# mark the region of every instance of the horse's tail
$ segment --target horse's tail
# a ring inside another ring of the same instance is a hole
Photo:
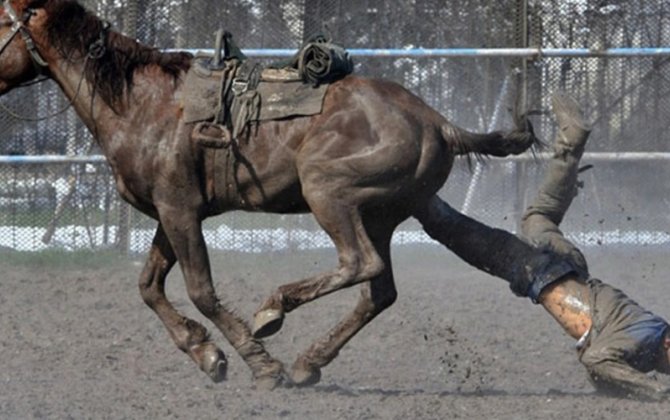
[[[474,154],[477,156],[491,156],[502,157],[521,154],[532,147],[541,148],[543,144],[535,135],[532,125],[524,115],[517,119],[517,128],[507,132],[498,131],[487,133],[475,133],[458,127],[448,122],[444,123],[441,128],[443,137],[450,146],[454,154],[459,155],[465,155]]]

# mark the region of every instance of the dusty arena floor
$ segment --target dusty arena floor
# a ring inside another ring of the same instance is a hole
[[[504,282],[476,272],[437,246],[395,247],[394,258],[399,294],[398,302],[363,330],[323,372],[322,383],[307,389],[279,389],[269,392],[253,391],[249,371],[217,331],[213,331],[230,360],[228,382],[213,385],[186,356],[175,348],[158,318],[141,302],[135,281],[141,268],[141,260],[112,258],[107,262],[60,262],[55,266],[47,261],[0,256],[0,414],[1,419],[104,419],[139,418],[224,419],[516,419],[627,418],[638,419],[668,418],[670,403],[641,402],[595,395],[572,349],[572,342],[542,309],[512,295]],[[248,319],[265,295],[281,284],[333,266],[335,259],[333,250],[260,255],[232,254],[212,256],[219,294]],[[587,248],[592,274],[622,288],[646,307],[668,318],[670,290],[668,248]],[[353,307],[358,291],[352,289],[324,298],[288,315],[283,331],[265,342],[272,355],[290,364],[298,352]],[[186,297],[180,272],[176,271],[170,276],[168,293],[181,311],[202,321]]]

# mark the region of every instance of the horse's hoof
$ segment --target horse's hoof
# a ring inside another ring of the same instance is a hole
[[[304,387],[313,385],[319,382],[321,378],[321,369],[316,366],[311,366],[307,364],[299,362],[297,362],[292,366],[291,377],[292,382],[295,386]]]
[[[259,377],[255,378],[254,382],[254,386],[256,390],[263,391],[270,391],[276,388],[284,383],[284,377],[281,375],[266,375]]]
[[[225,355],[217,346],[212,343],[205,343],[191,347],[191,352],[193,356],[198,362],[200,369],[208,375],[213,382],[218,383],[223,381],[226,379],[227,371],[227,361]]]
[[[254,317],[254,321],[252,333],[254,338],[259,339],[267,337],[274,334],[281,329],[283,323],[284,315],[283,311],[278,309],[266,309],[256,313]]]

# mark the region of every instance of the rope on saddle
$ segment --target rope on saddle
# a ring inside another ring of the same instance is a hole
[[[325,83],[330,83],[340,79],[353,72],[353,61],[345,49],[338,45],[322,40],[319,41],[310,43],[300,50],[298,58],[298,67],[299,73],[304,81],[315,86]]]
[[[283,68],[288,67],[297,69],[302,80],[316,87],[321,84],[333,82],[340,79],[353,72],[354,68],[353,60],[342,46],[331,42],[331,40],[324,35],[318,34],[309,39],[305,44],[291,59],[275,63],[269,66],[272,68]]]

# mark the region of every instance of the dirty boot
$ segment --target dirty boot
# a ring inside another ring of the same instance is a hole
[[[560,158],[565,155],[569,155],[578,161],[582,156],[586,142],[591,131],[590,127],[584,120],[583,113],[578,103],[572,98],[563,94],[555,94],[552,98],[552,108],[556,118],[558,127],[558,131],[554,146],[555,157]]]
[[[549,242],[547,238],[537,237],[537,232],[526,232],[526,220],[533,215],[539,215],[545,217],[556,226],[560,225],[565,214],[577,192],[577,179],[579,168],[579,161],[583,153],[585,144],[591,131],[585,122],[578,104],[570,97],[563,95],[556,95],[551,99],[559,128],[553,145],[554,153],[549,163],[542,183],[535,200],[528,208],[522,218],[522,230],[526,238],[537,245],[545,245]]]

